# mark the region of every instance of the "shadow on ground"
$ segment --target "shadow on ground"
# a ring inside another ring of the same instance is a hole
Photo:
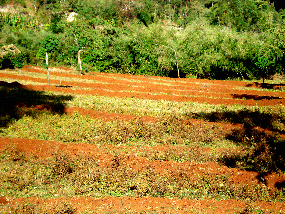
[[[249,100],[247,99],[258,100],[262,100],[266,99],[269,100],[278,99],[282,99],[281,97],[269,96],[262,96],[256,95],[240,94],[232,94],[233,98],[236,99],[244,99]]]
[[[265,89],[273,89],[278,90],[285,89],[285,84],[278,84],[262,83],[255,82],[252,84],[247,84],[246,87],[255,87]]]
[[[29,114],[34,115],[39,114],[43,110],[47,110],[59,114],[63,114],[65,109],[65,102],[69,100],[73,99],[72,96],[58,95],[47,95],[41,91],[37,91],[26,89],[24,86],[17,82],[9,83],[0,80],[0,96],[1,100],[0,105],[0,127],[6,127],[12,122],[19,119],[25,115],[25,114]]]
[[[55,85],[55,87],[64,88],[72,88],[72,86],[66,85]]]
[[[237,111],[231,110],[225,109],[213,112],[207,113],[208,112],[190,113],[186,117],[197,119],[201,119],[212,122],[223,122],[235,124],[249,124],[253,127],[258,127],[275,132],[281,134],[285,134],[285,120],[284,113],[281,108],[279,111],[276,107],[276,112],[272,113],[261,112],[258,110],[254,110],[244,109]],[[280,126],[284,126],[283,130],[280,129]]]
[[[242,168],[246,170],[258,172],[258,179],[263,182],[266,175],[276,172],[285,172],[285,138],[280,135],[284,134],[285,126],[285,117],[281,109],[280,111],[276,110],[276,113],[267,113],[256,110],[250,110],[246,109],[238,111],[231,111],[226,109],[221,112],[220,111],[208,113],[203,112],[195,114],[191,113],[188,117],[214,122],[226,122],[234,124],[242,124],[241,128],[232,129],[230,133],[225,137],[245,149],[246,153],[230,154],[226,154],[218,160],[220,163],[229,167]],[[283,189],[285,185],[285,181],[280,183],[276,184],[276,188]]]

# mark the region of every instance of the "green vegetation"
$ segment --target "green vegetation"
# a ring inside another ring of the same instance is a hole
[[[274,74],[284,72],[284,51],[285,47],[284,10],[275,10],[273,4],[266,0],[253,0],[209,1],[205,0],[187,1],[178,0],[174,1],[146,0],[140,1],[110,0],[106,1],[98,0],[79,1],[75,0],[57,1],[32,1],[28,0],[13,2],[18,4],[18,13],[0,13],[0,42],[1,46],[12,44],[16,45],[24,56],[18,60],[22,64],[42,64],[43,54],[42,44],[43,38],[52,37],[58,41],[57,50],[50,54],[50,65],[79,66],[80,72],[94,71],[166,76],[175,77],[179,76],[184,77],[195,76],[199,78],[224,79],[232,78],[249,79],[269,78]],[[77,13],[74,21],[66,21],[71,10]],[[5,67],[9,59],[0,66]],[[9,1],[3,1],[0,5],[4,5]]]
[[[36,139],[58,141],[69,143],[86,143],[100,145],[111,144],[117,146],[154,146],[158,145],[179,146],[179,150],[172,148],[164,152],[152,152],[148,154],[143,151],[140,155],[153,160],[195,161],[218,161],[231,167],[236,166],[257,171],[260,173],[284,171],[284,155],[282,154],[284,142],[279,136],[285,132],[285,112],[283,106],[271,107],[252,107],[232,106],[232,107],[190,103],[175,103],[167,101],[158,101],[142,100],[133,98],[125,99],[76,95],[72,96],[63,95],[59,93],[40,93],[19,89],[2,87],[2,97],[10,101],[10,106],[2,106],[2,120],[1,136],[12,138],[19,138]],[[110,112],[117,112],[141,116],[155,116],[159,119],[152,123],[139,120],[127,122],[121,121],[105,122],[77,114],[72,115],[62,114],[64,110],[63,104],[69,107],[79,107],[87,109],[92,109]],[[215,125],[185,122],[192,118],[215,122],[237,124],[243,125],[238,129],[233,129],[231,133],[226,134]],[[221,148],[237,147],[246,149],[249,153],[235,154],[227,152],[224,156],[220,153],[204,155],[198,147]],[[41,105],[45,111],[30,107]],[[30,97],[28,102],[20,99],[25,96]],[[260,157],[261,161],[251,161]],[[24,108],[18,106],[17,102],[21,104]],[[264,132],[265,129],[271,133]]]

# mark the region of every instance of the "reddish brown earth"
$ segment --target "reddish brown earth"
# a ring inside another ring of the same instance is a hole
[[[261,91],[240,89],[239,87],[248,88],[257,87],[280,88],[284,85],[275,86],[262,85],[254,83],[234,81],[221,81],[186,79],[175,79],[160,77],[133,76],[126,74],[111,74],[99,73],[81,76],[74,74],[68,69],[58,68],[51,71],[50,76],[67,77],[94,81],[94,83],[88,83],[84,82],[51,80],[51,85],[38,85],[38,83],[46,83],[46,79],[31,77],[27,75],[17,75],[0,72],[0,78],[9,78],[14,81],[21,80],[28,80],[35,83],[31,85],[24,85],[24,88],[43,91],[45,90],[88,95],[122,97],[134,97],[143,99],[166,100],[181,102],[187,101],[214,104],[233,105],[237,104],[249,106],[273,106],[285,104],[285,92],[275,91]],[[15,204],[28,200],[34,203],[43,203],[47,204],[62,201],[68,201],[81,212],[88,207],[98,210],[98,213],[120,213],[150,211],[170,213],[190,213],[194,210],[199,213],[237,213],[249,207],[257,207],[267,213],[285,213],[285,203],[280,203],[225,200],[220,201],[212,199],[197,200],[142,197],[143,198],[123,197],[93,198],[89,197],[43,199],[33,198],[26,199],[16,198],[8,198],[0,196],[0,206],[8,203]],[[233,185],[244,184],[252,185],[259,184],[258,173],[219,165],[213,162],[209,163],[203,163],[187,162],[179,163],[171,161],[151,161],[146,158],[138,156],[134,153],[120,156],[132,169],[143,169],[150,165],[159,173],[181,169],[186,172],[188,176],[196,176],[206,171],[215,175],[228,175]],[[36,140],[0,138],[0,152],[12,145],[27,155],[35,154],[40,157],[48,157],[55,151],[64,151],[74,155],[84,155],[96,157],[100,166],[105,167],[109,165],[113,158],[112,154],[106,152],[106,146],[110,150],[116,149],[111,145],[100,146],[85,144],[67,144],[56,142]],[[132,120],[139,118],[132,115],[102,112],[75,107],[65,109],[65,113],[71,114],[75,112],[108,121],[113,119]],[[265,183],[272,191],[276,191],[276,184],[285,181],[285,176],[273,173],[265,176]],[[47,73],[38,67],[25,66],[22,70],[34,73]],[[226,132],[232,129],[234,125],[228,124],[216,123]],[[143,121],[152,122],[158,119],[144,115]],[[148,147],[132,148],[136,152],[140,152],[151,148]],[[156,150],[164,150],[166,146],[157,146],[150,149]],[[41,110],[48,107],[39,105],[34,107]],[[200,123],[205,121],[191,120],[192,123]],[[133,150],[129,146],[127,150]],[[14,85],[19,87],[18,83]]]
[[[42,90],[57,91],[67,93],[73,93],[87,95],[107,96],[114,97],[132,97],[144,99],[163,100],[182,102],[188,101],[213,104],[234,105],[236,104],[250,106],[258,105],[258,106],[281,105],[285,105],[285,92],[248,90],[240,89],[237,87],[257,87],[256,83],[233,81],[206,80],[188,79],[172,79],[164,77],[152,77],[138,76],[134,77],[127,74],[109,74],[101,73],[93,75],[86,75],[82,76],[68,73],[50,72],[50,76],[70,77],[90,80],[94,80],[94,83],[70,81],[50,80],[50,86],[44,85],[26,85],[27,88],[35,90]],[[23,75],[17,75],[4,73],[0,73],[0,77],[18,80],[29,80],[38,83],[46,83],[46,79],[36,78]],[[33,68],[23,67],[24,71],[39,73],[45,73],[45,71]]]

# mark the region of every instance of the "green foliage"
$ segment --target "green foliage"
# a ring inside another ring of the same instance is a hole
[[[50,53],[58,49],[58,41],[57,37],[52,35],[49,35],[45,37],[42,41],[42,47],[44,51]]]
[[[263,73],[262,76],[264,79],[267,75],[266,74],[267,68],[270,64],[268,58],[269,57],[264,56],[260,56],[262,57],[259,57],[257,62],[255,63],[257,66],[262,72]]]
[[[269,1],[241,0],[222,0],[217,2],[211,10],[212,11],[211,15],[212,23],[220,25],[224,25],[237,30],[238,31],[257,31],[259,32],[272,27],[279,22],[280,24],[280,19],[277,13],[272,5],[270,5]]]
[[[38,29],[39,25],[39,21],[37,17],[27,16],[25,16],[21,13],[0,13],[0,19],[1,21],[1,18],[3,23],[8,25],[14,29],[15,30],[21,30],[34,29],[34,30]]]
[[[259,57],[266,55],[270,61],[270,65],[267,70],[271,74],[282,71],[282,67],[280,65],[283,54],[282,49],[277,46],[273,46],[271,41],[266,38],[258,37],[256,34],[248,32],[236,32],[228,28],[222,29],[219,27],[210,26],[205,23],[196,22],[186,28],[184,38],[182,39],[180,48],[184,50],[184,62],[181,62],[182,69],[187,69],[189,73],[194,74],[199,77],[216,79],[239,78],[260,78],[262,73],[256,63]]]
[[[24,16],[19,13],[13,14],[0,14],[1,42],[7,44],[18,44],[20,49],[25,51],[29,63],[40,64],[46,50],[51,56],[51,63],[68,66],[77,66],[77,55],[79,50],[83,50],[81,57],[83,65],[90,70],[104,72],[115,72],[176,77],[179,69],[181,76],[195,76],[199,78],[225,79],[232,78],[240,78],[249,79],[262,77],[267,78],[276,73],[283,73],[285,64],[284,56],[285,44],[282,10],[277,13],[268,1],[248,0],[244,1],[238,0],[206,1],[202,0],[190,1],[183,1],[179,0],[171,1],[157,0],[153,1],[147,0],[140,1],[92,0],[85,1],[73,0],[59,1],[55,0],[49,1],[38,0],[34,2],[37,9],[30,8],[36,12],[36,16]],[[68,10],[77,12],[76,21],[66,23],[64,15]],[[258,59],[263,56],[268,58],[269,63],[265,70],[260,68]],[[49,38],[45,37],[50,32]],[[41,43],[42,38],[46,38]]]
[[[14,55],[10,55],[12,54],[7,55],[7,59],[9,59],[10,60],[13,67],[15,68],[19,68],[23,67],[24,64],[27,64],[28,60],[28,57],[26,53],[21,52],[20,54]]]
[[[106,19],[111,19],[117,17],[118,13],[118,7],[116,7],[116,1],[112,0],[93,0],[85,1],[73,0],[69,0],[70,4],[74,11],[84,16],[88,19],[91,19],[96,17],[99,16]]]
[[[0,50],[0,68],[15,68],[15,67],[19,68],[23,66],[23,63],[27,63],[28,62],[28,58],[27,54],[22,51],[22,53],[15,45],[11,44],[9,45],[3,46]]]
[[[56,34],[61,33],[63,33],[64,29],[64,25],[61,21],[62,18],[60,14],[56,13],[54,15],[53,13],[51,19],[50,24],[50,28],[52,32]]]
[[[9,0],[0,0],[0,6],[3,6],[7,4],[8,2],[9,4]]]
[[[6,24],[5,21],[4,17],[0,14],[0,32],[1,32],[4,25]]]

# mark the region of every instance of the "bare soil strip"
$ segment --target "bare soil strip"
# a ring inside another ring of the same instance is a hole
[[[103,83],[109,83],[118,85],[122,85],[125,89],[129,89],[129,85],[131,88],[136,87],[136,90],[143,92],[148,92],[154,88],[156,92],[160,92],[167,93],[176,91],[176,93],[183,95],[183,91],[189,91],[193,90],[197,93],[202,91],[204,92],[223,94],[230,94],[232,88],[236,94],[242,94],[244,93],[253,95],[266,96],[272,96],[273,93],[277,97],[285,97],[285,92],[273,91],[242,90],[237,88],[244,87],[252,88],[254,87],[258,87],[259,85],[253,82],[229,81],[214,80],[196,79],[179,79],[163,77],[155,77],[135,76],[127,74],[119,74],[101,73],[97,73],[93,75],[85,75],[83,76],[65,73],[60,73],[55,71],[49,73],[53,76],[57,76],[86,79],[90,80],[99,81]],[[24,71],[46,74],[46,71],[36,69],[28,68],[23,68]]]

